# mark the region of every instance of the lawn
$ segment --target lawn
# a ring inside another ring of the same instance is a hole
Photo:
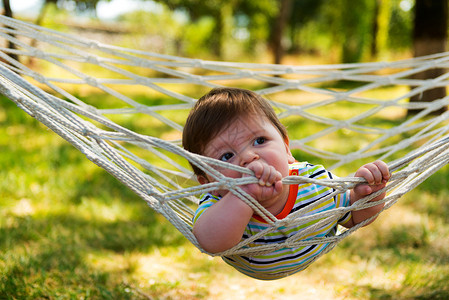
[[[345,239],[332,251],[301,273],[273,282],[257,281],[241,275],[219,259],[202,254],[193,246],[165,219],[153,211],[139,198],[110,175],[90,162],[73,147],[26,114],[7,99],[1,98],[0,115],[0,191],[0,299],[234,299],[422,299],[449,299],[449,192],[446,188],[449,176],[449,167],[442,169],[380,216],[376,222]]]

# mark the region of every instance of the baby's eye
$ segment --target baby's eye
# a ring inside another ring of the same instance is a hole
[[[258,145],[262,144],[267,140],[263,137],[259,137],[254,141],[254,145]]]
[[[219,160],[227,162],[225,161],[227,161],[233,157],[234,156],[233,153],[229,152],[227,153],[226,153],[221,156],[220,156]]]

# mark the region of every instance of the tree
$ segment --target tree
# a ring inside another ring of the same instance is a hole
[[[10,2],[9,0],[2,0],[4,11],[4,15],[8,17],[13,18],[13,13],[11,9]],[[8,49],[14,50],[16,49],[16,45],[11,41],[9,39],[8,44]],[[18,55],[14,53],[9,53],[11,54],[8,54],[11,58],[17,61],[19,61],[19,59]],[[10,36],[14,38],[16,36],[13,34],[9,34]]]
[[[325,1],[322,6],[319,26],[321,30],[320,34],[328,36],[331,43],[327,51],[330,55],[344,63],[351,63],[358,62],[367,57],[370,53],[370,47],[372,43],[373,35],[373,24],[375,16],[375,0],[359,0],[355,1],[349,0],[334,0],[332,1]]]
[[[223,51],[226,40],[231,38],[233,23],[234,9],[240,0],[212,0],[208,1],[196,0],[154,0],[160,3],[168,6],[172,11],[179,10],[187,13],[190,18],[190,20],[194,22],[198,20],[202,17],[212,17],[215,22],[215,29],[213,34],[211,37],[211,44],[214,54],[218,57],[223,57]]]
[[[11,17],[13,17],[13,13],[11,9],[10,2],[9,0],[3,0],[2,3],[3,3],[4,13],[5,16],[13,18]]]
[[[249,42],[252,46],[264,38],[268,45],[272,53],[274,63],[281,63],[284,53],[288,51],[301,49],[301,44],[298,38],[299,31],[309,22],[316,19],[320,12],[320,9],[325,0],[271,0],[247,1],[241,1],[236,9],[236,13],[245,15],[248,20],[248,29],[251,34]]]
[[[303,50],[303,44],[299,37],[299,33],[301,29],[305,27],[309,22],[315,21],[319,22],[319,16],[323,13],[322,8],[325,1],[323,0],[294,0],[292,7],[292,13],[290,14],[289,27],[290,40],[291,44],[290,51],[295,52],[299,52]]]
[[[341,24],[339,38],[339,42],[341,43],[342,47],[341,59],[343,63],[348,63],[357,62],[361,60],[365,51],[372,41],[372,26],[374,15],[374,1],[368,0],[357,0],[359,1],[342,0],[341,15]]]
[[[40,11],[35,24],[39,25],[41,24],[46,14],[49,5],[56,5],[62,9],[67,8],[72,8],[74,7],[77,12],[84,12],[89,11],[94,13],[96,12],[96,8],[100,0],[44,0]],[[102,0],[105,1],[112,1],[110,0]]]
[[[405,51],[409,52],[412,46],[413,18],[413,12],[412,7],[404,6],[406,7],[401,7],[401,3],[409,3],[407,2],[401,2],[404,0],[393,0],[390,7],[391,11],[390,13],[388,33],[387,34],[388,37],[387,42],[387,48],[394,51],[396,53],[399,51]],[[411,5],[410,3],[407,5]]]
[[[448,13],[448,4],[447,0],[416,0],[414,10],[414,18],[413,41],[414,56],[417,57],[437,53],[445,52],[447,47]],[[410,102],[419,102],[423,101],[428,102],[446,97],[446,87],[437,87],[411,97]],[[416,79],[433,79],[444,74],[445,70],[441,68],[436,68],[417,73],[412,77]],[[414,115],[421,110],[409,109],[407,114]],[[448,108],[443,108],[432,113],[436,114],[440,114]]]
[[[246,41],[246,49],[251,53],[255,53],[261,49],[270,48],[272,44],[273,38],[274,25],[279,14],[279,0],[261,0],[255,1],[241,0],[235,8],[234,12],[237,20],[237,25],[243,25],[248,33],[248,38]]]
[[[382,55],[382,52],[386,50],[387,43],[388,39],[388,33],[389,25],[391,14],[391,4],[392,4],[390,0],[376,0],[374,3],[374,12],[372,32],[371,57],[375,58]]]
[[[272,32],[271,48],[273,53],[274,61],[275,64],[280,64],[284,53],[284,47],[283,42],[284,32],[289,18],[291,13],[292,4],[292,0],[279,0],[279,12],[274,24]]]

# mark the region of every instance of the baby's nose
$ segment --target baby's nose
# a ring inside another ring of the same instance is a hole
[[[241,166],[245,167],[246,166],[250,163],[258,159],[259,159],[259,155],[255,152],[251,150],[248,149],[241,152],[240,157]]]

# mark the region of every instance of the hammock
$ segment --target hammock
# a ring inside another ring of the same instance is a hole
[[[202,251],[192,232],[192,218],[199,194],[225,186],[232,192],[238,195],[274,228],[317,221],[316,227],[340,218],[349,211],[379,204],[369,202],[376,194],[367,197],[346,208],[340,208],[312,216],[304,216],[304,211],[300,210],[279,221],[244,192],[238,185],[255,182],[254,178],[232,179],[223,177],[215,169],[220,162],[187,152],[180,147],[180,133],[188,111],[199,97],[211,88],[221,86],[242,86],[252,89],[269,100],[281,120],[289,126],[314,124],[313,129],[289,131],[292,149],[300,149],[300,156],[305,156],[310,161],[324,161],[328,170],[341,168],[352,162],[372,161],[373,157],[387,160],[393,175],[386,188],[385,209],[389,208],[403,195],[449,162],[449,111],[433,117],[431,113],[449,105],[448,97],[429,102],[409,102],[408,98],[433,88],[446,86],[449,73],[427,80],[412,79],[412,75],[425,70],[449,67],[449,52],[418,58],[389,62],[309,66],[295,66],[246,63],[216,62],[165,55],[113,46],[37,26],[2,16],[0,34],[2,38],[15,44],[15,50],[1,44],[0,59],[0,92],[13,101],[22,109],[72,144],[90,160],[111,174],[132,190],[176,227],[188,240]],[[247,244],[267,232],[243,241],[231,249],[214,255],[248,255],[268,252],[285,247],[304,246],[327,242],[326,253],[340,241],[371,220],[366,221],[333,237],[301,240],[315,228],[309,228],[281,243],[249,248]],[[199,185],[195,182],[187,161],[192,162],[218,179],[214,183]],[[359,178],[346,177],[335,180],[318,182],[341,192],[363,181]],[[285,184],[314,182],[295,175],[282,179]],[[422,110],[411,118],[403,118],[409,108]],[[335,147],[330,141],[340,136],[345,142]],[[153,102],[135,97],[136,93],[149,95]],[[30,61],[27,65],[12,59],[9,55],[18,55],[21,62]],[[97,93],[97,97],[82,97],[83,93]],[[136,126],[131,120],[139,120],[141,127]],[[58,74],[58,77],[49,77],[44,74]]]

